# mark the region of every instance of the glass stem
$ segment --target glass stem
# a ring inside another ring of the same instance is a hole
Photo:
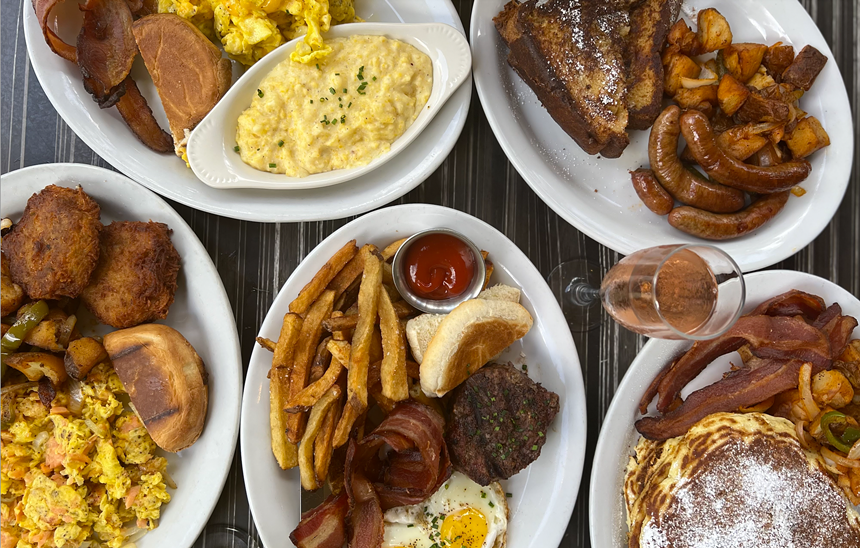
[[[565,289],[566,296],[570,302],[577,306],[585,307],[590,305],[599,299],[600,292],[589,284],[584,278],[574,277]]]

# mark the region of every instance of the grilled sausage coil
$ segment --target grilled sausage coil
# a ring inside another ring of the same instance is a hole
[[[675,228],[684,232],[704,239],[715,240],[724,240],[734,238],[748,233],[760,227],[771,219],[783,209],[789,197],[790,191],[786,190],[778,193],[763,195],[742,211],[728,214],[718,214],[687,206],[678,207],[671,211],[668,217],[669,224]]]
[[[633,186],[637,194],[647,208],[656,214],[661,215],[667,215],[674,207],[674,200],[668,192],[662,187],[652,171],[649,169],[641,168],[630,172]]]
[[[673,105],[668,107],[662,112],[653,125],[650,134],[648,150],[651,168],[659,181],[669,194],[682,203],[714,213],[728,213],[737,211],[743,208],[745,202],[743,192],[723,185],[710,182],[693,170],[686,168],[680,160],[677,153],[679,137],[681,131],[679,121],[682,113],[678,106]]]
[[[691,154],[710,177],[723,184],[744,191],[761,194],[777,193],[787,190],[807,178],[811,170],[811,165],[806,159],[796,159],[774,166],[755,166],[741,162],[732,158],[719,148],[709,121],[705,115],[695,110],[687,110],[680,118],[680,130],[686,141]]]

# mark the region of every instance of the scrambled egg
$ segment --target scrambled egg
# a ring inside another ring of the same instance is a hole
[[[291,57],[294,61],[309,64],[318,62],[327,56],[332,49],[323,42],[321,33],[329,30],[331,24],[346,23],[356,21],[353,0],[158,0],[159,13],[174,13],[193,22],[212,41],[220,41],[230,57],[248,67],[282,44],[306,33],[304,41],[300,43]]]
[[[118,548],[124,545],[134,528],[151,529],[157,526],[161,505],[171,501],[166,489],[166,459],[155,455],[156,446],[141,422],[118,398],[124,391],[115,371],[106,363],[93,369],[87,381],[82,383],[83,404],[80,417],[68,411],[69,395],[58,392],[50,412],[42,404],[35,389],[20,392],[11,399],[15,420],[2,433],[2,464],[0,468],[0,532],[2,548],[75,548],[88,539],[96,546]]]

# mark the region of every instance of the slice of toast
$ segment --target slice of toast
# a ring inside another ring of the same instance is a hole
[[[554,120],[588,153],[613,158],[619,157],[629,141],[625,130],[628,122],[627,97],[627,73],[623,56],[626,37],[629,30],[629,0],[549,0],[541,5],[535,0],[523,2],[512,0],[494,20],[498,31],[511,50],[507,61],[533,90]]]
[[[155,85],[167,116],[177,155],[185,160],[185,145],[190,132],[209,112],[226,92],[232,81],[232,71],[230,61],[222,56],[222,52],[189,21],[173,14],[154,14],[138,19],[133,26],[134,36],[147,69]]]
[[[664,73],[661,58],[661,51],[669,30],[678,17],[682,0],[641,0],[631,9],[630,20],[630,29],[625,54],[629,73],[627,103],[629,115],[628,128],[641,130],[649,128],[662,110],[662,104]]]

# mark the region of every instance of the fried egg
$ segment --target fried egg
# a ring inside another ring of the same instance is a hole
[[[393,508],[385,512],[383,548],[429,548],[433,547],[468,548],[501,548],[505,545],[508,509],[506,495],[498,483],[483,487],[469,479],[466,475],[456,472],[429,498],[420,504]]]

